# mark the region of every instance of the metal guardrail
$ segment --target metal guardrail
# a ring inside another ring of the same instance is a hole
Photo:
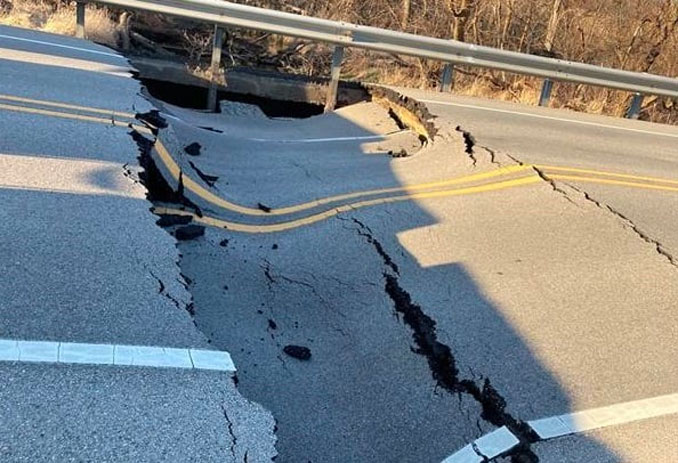
[[[334,44],[333,75],[329,95],[335,95],[338,82],[338,70],[345,46],[383,52],[407,55],[447,62],[442,88],[449,88],[453,77],[451,65],[462,64],[546,78],[539,104],[547,104],[553,80],[598,86],[633,92],[637,103],[642,95],[647,94],[678,98],[678,79],[644,73],[637,73],[581,63],[514,52],[450,40],[439,39],[377,28],[321,19],[216,0],[83,0],[87,2],[104,4],[127,9],[154,12],[213,24],[217,27],[234,27],[256,30]],[[84,36],[84,3],[78,2],[78,35]],[[334,103],[328,100],[328,109],[332,109]],[[215,40],[215,47],[222,45]],[[215,29],[215,37],[221,34]]]

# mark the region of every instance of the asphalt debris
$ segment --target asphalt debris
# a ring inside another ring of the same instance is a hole
[[[200,156],[201,152],[201,148],[202,148],[200,144],[196,142],[194,142],[184,147],[184,150],[188,155],[193,156]]]
[[[267,213],[270,213],[272,209],[269,207],[259,202],[257,205],[258,208],[263,211]]]
[[[409,157],[410,155],[407,151],[407,150],[403,148],[399,151],[395,152],[396,151],[389,151],[389,154],[394,158],[400,158]]]
[[[191,216],[178,215],[174,214],[166,214],[160,216],[156,223],[159,227],[167,227],[179,225],[185,225],[189,224],[193,220]]]
[[[302,361],[306,361],[310,360],[311,356],[311,350],[307,347],[295,345],[288,345],[283,348],[283,352],[289,356],[297,359]]]
[[[205,227],[197,225],[188,225],[178,228],[175,232],[175,238],[180,241],[192,240],[204,235],[205,233]]]

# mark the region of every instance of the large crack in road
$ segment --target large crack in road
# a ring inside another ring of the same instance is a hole
[[[306,431],[307,439],[320,443],[310,447],[297,443],[300,430],[316,419],[313,414],[319,403],[299,414],[299,408],[306,405],[300,398],[309,392],[297,376],[298,361],[306,361],[315,366],[331,357],[344,354],[347,337],[354,344],[359,338],[372,339],[383,337],[400,345],[390,353],[403,364],[417,364],[419,372],[387,381],[381,395],[386,396],[386,404],[357,400],[358,391],[342,393],[339,403],[360,402],[364,409],[350,415],[326,412],[323,419],[355,441],[357,435],[350,430],[371,417],[379,416],[411,394],[397,389],[416,388],[420,396],[431,390],[441,404],[434,415],[413,407],[405,417],[387,419],[388,425],[399,419],[419,428],[419,443],[408,442],[414,437],[402,432],[380,434],[378,444],[372,439],[361,444],[364,450],[356,459],[372,462],[389,447],[403,461],[439,461],[460,445],[496,427],[507,426],[521,441],[508,455],[515,462],[537,462],[537,457],[529,447],[537,438],[525,424],[506,411],[506,401],[487,378],[461,380],[452,349],[438,340],[435,321],[415,302],[401,284],[399,267],[369,226],[359,219],[338,216],[341,227],[371,245],[377,257],[372,269],[363,279],[366,283],[345,282],[338,277],[310,272],[308,278],[286,274],[287,270],[276,270],[270,255],[279,249],[278,243],[256,245],[266,240],[248,239],[241,252],[242,260],[226,268],[215,260],[227,259],[237,239],[226,232],[216,232],[213,244],[203,239],[204,228],[177,244],[181,253],[180,267],[193,300],[184,307],[211,342],[234,353],[237,363],[242,366],[241,380],[235,379],[243,393],[272,411],[278,423],[279,461],[346,461],[355,459],[356,454],[328,431]],[[200,209],[184,195],[181,174],[176,191],[169,186],[151,157],[152,140],[133,130],[132,135],[140,149],[140,163],[144,169],[141,178],[149,191],[148,199],[154,203],[173,204],[201,213]],[[242,299],[231,297],[236,286],[249,284],[236,269],[248,266],[263,276],[264,291],[256,296],[257,308],[239,316],[229,313],[230,306],[243,309],[251,295]],[[322,327],[316,325],[313,331],[301,327],[309,322],[307,314],[296,312],[294,321],[271,305],[271,298],[286,305],[312,301],[334,313],[334,320],[322,319]],[[358,307],[367,307],[374,312],[389,301],[396,316],[410,331],[410,335],[384,313],[371,313],[379,322],[365,331],[363,321],[345,313]],[[329,388],[343,389],[341,374],[334,365],[320,365],[320,374],[326,376],[314,389],[316,394]],[[178,239],[184,229],[195,227],[183,216],[161,216],[157,223]],[[355,289],[360,284],[369,291],[372,304],[353,301],[342,292],[347,288]],[[138,117],[156,134],[166,123],[158,113],[149,113]],[[269,393],[277,382],[276,376],[298,378],[285,386],[286,392]],[[233,282],[215,284],[213,276],[230,271]],[[237,329],[249,334],[239,343],[226,341]],[[273,345],[261,351],[251,345],[253,338]],[[254,372],[261,366],[278,372],[262,376]],[[349,362],[364,363],[361,353],[349,355]],[[361,367],[353,369],[348,376],[371,374]],[[312,345],[319,339],[331,346],[326,351]],[[231,330],[223,329],[222,323],[231,323]],[[438,393],[439,388],[447,392],[448,399]],[[459,431],[450,433],[454,422]],[[409,336],[417,347],[410,347]],[[425,364],[415,359],[425,357]],[[486,424],[481,427],[478,415]],[[161,294],[164,282],[159,281]],[[365,444],[373,447],[367,452]]]
[[[400,276],[397,265],[378,240],[374,237],[371,229],[359,220],[353,218],[353,222],[359,225],[358,233],[365,238],[374,248],[383,261],[385,269],[383,276],[385,284],[384,290],[393,303],[395,312],[401,316],[403,321],[412,331],[412,337],[417,347],[414,352],[426,358],[433,377],[439,385],[450,393],[457,394],[467,394],[482,406],[482,418],[497,427],[506,426],[519,438],[520,444],[512,449],[506,456],[511,456],[514,463],[537,463],[539,459],[529,446],[540,439],[525,422],[518,420],[506,411],[507,402],[492,385],[489,378],[484,378],[481,386],[469,379],[459,379],[459,371],[451,348],[438,340],[436,329],[436,321],[427,315],[422,308],[413,301],[411,296],[400,284]]]
[[[315,228],[277,235],[246,235],[205,228],[178,243],[181,254],[180,266],[194,300],[186,307],[196,324],[215,346],[231,351],[241,369],[239,388],[245,395],[268,408],[277,418],[279,461],[439,461],[453,451],[494,428],[506,426],[521,442],[503,456],[516,463],[531,463],[539,461],[531,445],[540,440],[524,421],[512,414],[506,399],[488,376],[463,377],[453,348],[439,339],[437,321],[431,314],[441,312],[417,303],[402,281],[401,267],[410,265],[408,261],[399,261],[388,251],[395,248],[383,229],[375,233],[364,216],[350,214],[320,224]],[[136,133],[145,173],[142,177],[149,190],[150,201],[179,204],[200,214],[199,208],[185,197],[180,176],[176,192],[165,182],[149,154],[152,142]],[[175,236],[190,225],[184,216],[162,216],[157,223]],[[614,214],[674,265],[671,255],[619,213]],[[460,129],[474,167],[483,160],[477,154],[472,136]],[[567,192],[537,168],[535,172],[557,192],[573,203]],[[501,165],[496,152],[488,150],[491,164]],[[153,114],[149,125],[161,124]],[[366,243],[374,252],[364,253]],[[352,256],[347,262],[343,254]]]

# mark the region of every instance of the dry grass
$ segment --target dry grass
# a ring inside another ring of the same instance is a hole
[[[52,33],[75,36],[76,21],[75,5],[58,2],[27,0],[14,0],[12,8],[0,14],[0,24],[39,30]],[[86,17],[85,28],[87,37],[96,42],[115,47],[118,41],[118,36],[115,23],[112,19],[108,9],[87,5],[86,10]]]

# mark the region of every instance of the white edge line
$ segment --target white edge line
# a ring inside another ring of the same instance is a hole
[[[78,364],[164,368],[176,368],[231,372],[236,372],[236,368],[228,352],[200,349],[102,344],[0,339],[0,362],[52,363],[65,364]]]
[[[606,128],[653,135],[664,136],[674,138],[678,138],[678,134],[674,134],[638,129],[627,127],[623,127],[605,124],[600,123],[563,118],[552,116],[542,115],[518,111],[507,110],[474,105],[424,99],[419,99],[420,102],[447,106],[454,106],[488,111],[493,112],[518,115],[537,118],[584,125]]]
[[[116,54],[104,52],[77,47],[59,44],[43,41],[32,39],[23,38],[1,34],[0,33],[0,38],[2,38],[33,43],[35,43],[54,47],[67,49],[76,50],[88,53],[112,57],[114,57],[122,60],[126,60],[126,58]]]
[[[552,439],[580,433],[669,415],[678,414],[678,393],[648,398],[565,414],[528,421],[527,423],[542,440]],[[510,450],[519,443],[519,439],[504,426],[477,439],[445,459],[442,463],[471,463],[488,461]]]
[[[549,439],[633,422],[675,414],[678,414],[678,393],[633,401],[597,408],[529,421],[528,425],[543,439]]]
[[[316,143],[340,141],[365,141],[369,140],[382,141],[390,137],[393,137],[402,134],[412,132],[408,129],[404,129],[397,131],[388,133],[381,135],[360,136],[352,137],[315,138],[307,139],[284,139],[282,140],[276,139],[252,138],[246,139],[251,141],[262,142],[289,143]]]
[[[251,138],[247,140],[258,142],[285,143],[285,144],[298,143],[316,143],[329,142],[352,141],[363,141],[372,140],[377,141],[382,140],[391,135],[375,135],[373,136],[345,137],[326,138],[304,139],[285,139],[281,140],[275,139]]]
[[[503,426],[495,430],[482,436],[471,443],[465,446],[455,453],[446,458],[442,463],[478,463],[487,461],[507,452],[520,443],[519,439],[505,426]]]

